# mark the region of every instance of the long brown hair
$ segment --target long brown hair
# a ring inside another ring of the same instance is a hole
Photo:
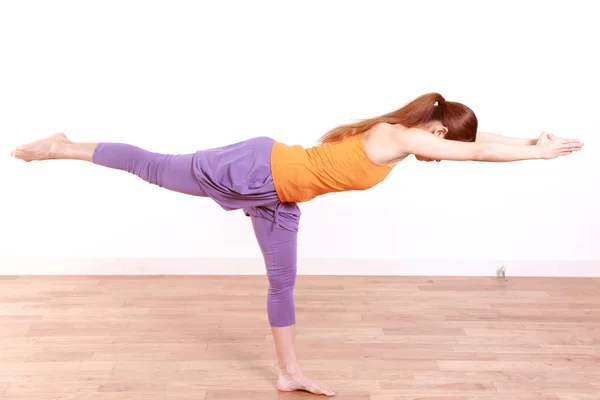
[[[475,113],[468,107],[458,102],[447,102],[440,93],[429,93],[418,97],[399,109],[389,113],[354,123],[341,125],[331,130],[320,138],[319,143],[329,143],[342,140],[347,137],[367,131],[378,123],[400,124],[408,128],[422,126],[437,120],[449,129],[444,139],[468,142],[475,142],[478,123]]]

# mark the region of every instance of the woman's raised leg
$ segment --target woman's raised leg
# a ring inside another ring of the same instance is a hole
[[[295,339],[295,317],[294,290],[297,268],[297,232],[284,229],[280,227],[275,223],[261,217],[251,216],[252,223],[257,240],[263,254],[269,282],[269,287],[267,297],[267,312],[274,339],[279,367],[279,377],[277,385],[277,389],[281,391],[292,391],[301,390],[331,396],[335,394],[332,390],[305,377],[300,369],[296,356]]]
[[[182,193],[198,196],[207,196],[194,176],[192,166],[194,154],[171,155],[151,152],[132,145],[121,143],[77,143],[70,141],[64,134],[60,133],[37,141],[19,146],[12,152],[13,156],[28,162],[55,159],[81,160],[112,168],[129,172],[152,184]]]
[[[43,139],[21,145],[16,147],[11,154],[14,157],[29,162],[56,159],[68,159],[88,161],[92,162],[92,156],[98,143],[74,143],[67,138],[63,133],[57,133]]]

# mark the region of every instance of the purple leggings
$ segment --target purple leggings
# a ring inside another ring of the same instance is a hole
[[[153,153],[132,145],[117,143],[102,143],[97,146],[92,159],[93,163],[111,168],[129,172],[152,184],[174,191],[195,196],[210,197],[206,188],[201,185],[198,178],[197,158],[209,153],[198,152],[191,154],[174,155]],[[294,290],[297,268],[297,231],[283,228],[274,221],[262,217],[257,213],[251,213],[250,216],[257,241],[262,252],[269,282],[267,298],[267,310],[270,326],[281,327],[295,324]]]

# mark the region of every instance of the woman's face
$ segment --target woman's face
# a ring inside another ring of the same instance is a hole
[[[434,161],[439,162],[442,160],[436,160],[425,157],[420,156],[416,155],[415,154],[415,158],[420,161],[430,162]]]

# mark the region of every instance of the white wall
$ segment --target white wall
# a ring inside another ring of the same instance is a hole
[[[78,142],[117,141],[135,144],[153,151],[179,153],[226,144],[263,134],[291,144],[313,145],[322,133],[338,124],[391,111],[425,92],[438,91],[449,100],[464,102],[477,112],[481,130],[533,138],[543,130],[580,139],[587,144],[582,152],[562,159],[501,164],[404,161],[383,184],[369,191],[326,195],[302,206],[300,257],[304,259],[342,259],[433,260],[439,273],[453,274],[464,260],[541,260],[579,262],[600,260],[600,199],[598,158],[600,70],[597,52],[600,29],[591,1],[436,2],[392,1],[385,2],[307,1],[299,3],[242,0],[225,2],[72,1],[0,2],[0,172],[2,179],[0,218],[0,274],[35,272],[61,273],[60,267],[44,267],[45,260],[69,258],[261,259],[249,221],[240,211],[227,213],[212,202],[156,188],[129,174],[75,161],[24,163],[8,156],[15,145],[62,131]],[[574,274],[572,264],[560,262],[552,274]],[[81,273],[101,272],[83,261],[75,269]],[[354,272],[377,273],[375,260]],[[471,273],[489,274],[476,263],[467,269]],[[236,273],[236,262],[224,265],[223,273]],[[344,273],[343,263],[329,270],[320,273]],[[240,272],[263,272],[259,263]],[[401,273],[420,273],[408,266]],[[592,263],[585,274],[597,273]]]

